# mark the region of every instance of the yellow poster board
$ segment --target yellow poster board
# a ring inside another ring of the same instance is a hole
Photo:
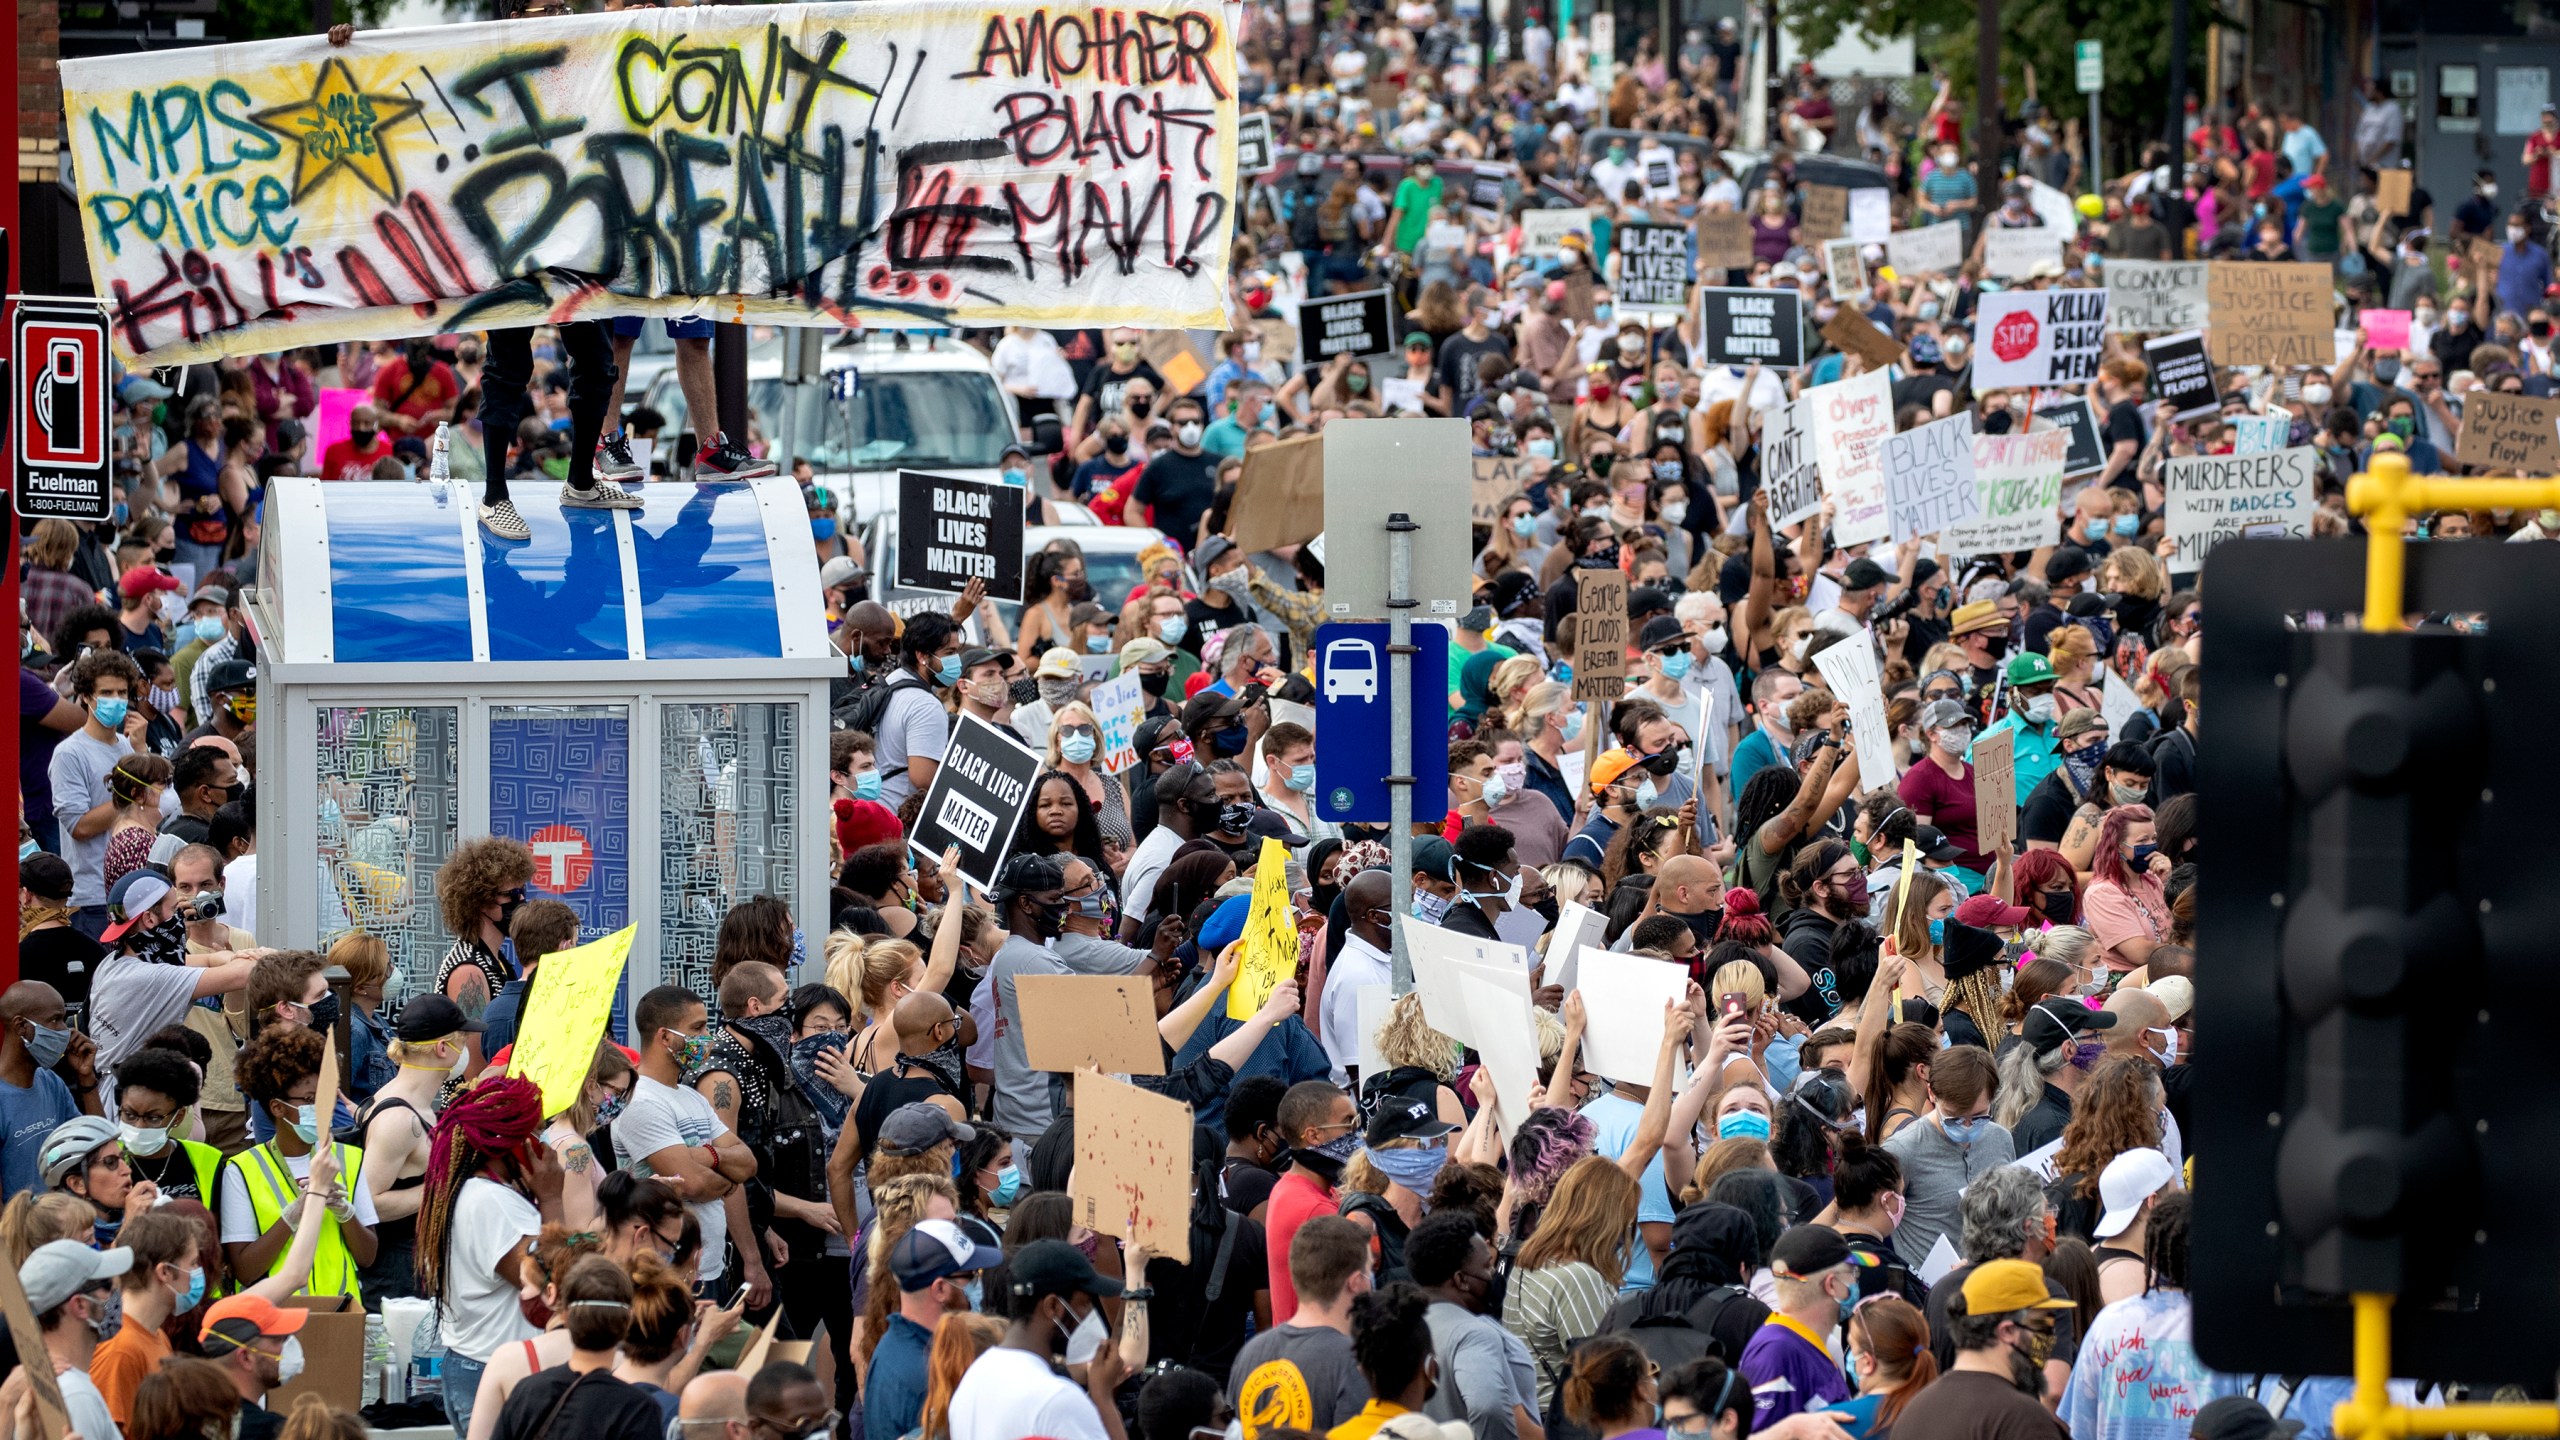
[[[1298,929],[1289,899],[1287,849],[1278,840],[1265,837],[1260,849],[1238,971],[1228,990],[1226,1015],[1242,1021],[1257,1013],[1280,983],[1294,977],[1299,951]]]
[[[610,1015],[612,1003],[621,985],[623,968],[636,934],[636,924],[580,946],[548,955],[541,962],[526,1002],[508,1066],[511,1075],[534,1081],[541,1090],[544,1116],[556,1115],[576,1104]]]

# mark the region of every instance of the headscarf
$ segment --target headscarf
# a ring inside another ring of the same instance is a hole
[[[1310,846],[1303,865],[1311,887],[1311,905],[1316,914],[1329,916],[1333,900],[1343,887],[1340,882],[1330,885],[1317,883],[1316,877],[1320,876],[1328,860],[1345,845],[1339,838],[1327,837],[1316,841]]]
[[[1179,721],[1177,716],[1156,716],[1143,721],[1134,732],[1133,742],[1139,762],[1131,771],[1132,778],[1128,783],[1129,813],[1135,835],[1143,840],[1158,824],[1158,806],[1155,794],[1155,774],[1148,766],[1147,757],[1169,729],[1179,731]]]
[[[1471,724],[1481,719],[1494,703],[1490,688],[1490,678],[1495,668],[1510,657],[1489,646],[1468,658],[1461,667],[1459,677],[1460,699],[1457,717]]]
[[[1164,869],[1151,898],[1152,919],[1165,915],[1189,916],[1200,904],[1214,895],[1223,872],[1233,864],[1227,853],[1213,842],[1195,840],[1188,843]]]

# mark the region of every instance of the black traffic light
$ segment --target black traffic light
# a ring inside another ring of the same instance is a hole
[[[2538,634],[2560,607],[2560,547],[2457,542],[2409,547],[2406,610],[2484,616],[2486,623],[2386,635],[2345,628],[2361,606],[2365,548],[2357,542],[2242,541],[2220,545],[2208,561],[2198,780],[2201,829],[2194,1096],[2196,1345],[2207,1365],[2232,1372],[2345,1373],[2352,1292],[2392,1293],[2395,1374],[2543,1384],[2560,1356],[2560,1242],[2546,1216],[2560,1182],[2560,1039],[2552,1024],[2560,971],[2546,956],[2560,923],[2546,837],[2560,808],[2560,651]]]

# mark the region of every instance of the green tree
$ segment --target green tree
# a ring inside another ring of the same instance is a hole
[[[2077,40],[2097,39],[2103,43],[2106,84],[2100,96],[2108,175],[2121,175],[2138,156],[2140,144],[2166,132],[2171,0],[2008,0],[2000,8],[2003,112],[2014,117],[2027,94],[2026,67],[2033,66],[2037,95],[2057,117],[2086,116],[2086,102],[2074,85],[2073,49]],[[1974,116],[1976,15],[1975,0],[1779,0],[1780,17],[1812,53],[1828,47],[1843,30],[1856,27],[1878,37],[1911,36],[1933,69],[1952,78],[1969,136]],[[2202,93],[2208,22],[2215,18],[2213,0],[2191,0],[2188,84]]]
[[[315,31],[312,0],[219,0],[213,29],[230,42],[308,35]],[[390,9],[391,0],[329,0],[334,21],[369,28],[379,26]]]

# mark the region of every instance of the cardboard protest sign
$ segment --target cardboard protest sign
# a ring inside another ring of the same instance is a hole
[[[1287,847],[1268,836],[1261,841],[1244,931],[1238,971],[1228,990],[1225,1012],[1230,1019],[1245,1020],[1256,1014],[1280,985],[1294,977],[1299,956],[1299,934],[1289,896]]]
[[[1808,413],[1803,400],[1791,401],[1766,417],[1762,451],[1762,484],[1769,492],[1770,524],[1779,529],[1819,513],[1822,499],[1821,479],[1805,417]]]
[[[627,926],[609,935],[543,958],[527,996],[508,1067],[509,1074],[529,1080],[541,1088],[544,1114],[557,1114],[577,1103],[609,1020],[614,1000],[622,992],[625,964],[636,936],[636,926]]]
[[[1194,1118],[1191,1106],[1092,1071],[1081,1071],[1074,1078],[1076,1160],[1068,1186],[1077,1224],[1146,1248],[1152,1255],[1188,1264]]]
[[[1587,324],[1592,322],[1595,312],[1597,283],[1594,275],[1587,269],[1577,266],[1562,277],[1565,288],[1564,307],[1565,314],[1578,323]]]
[[[2232,454],[2245,455],[2283,449],[2290,437],[2291,421],[2289,416],[2280,413],[2260,416],[2238,416],[2231,422],[2234,436]]]
[[[1804,243],[1813,244],[1839,237],[1846,233],[1848,221],[1848,191],[1842,187],[1818,184],[1807,184],[1797,187],[1802,206],[1798,224],[1800,238]]]
[[[2151,370],[2153,393],[2157,400],[2178,406],[2177,419],[2186,420],[2217,411],[2220,397],[2214,372],[2201,331],[2188,331],[2145,341],[2144,357]]]
[[[2376,171],[2377,185],[2375,199],[2380,213],[2387,216],[2401,216],[2407,214],[2412,199],[2413,171],[2405,168],[2389,168]]]
[[[1814,656],[1816,666],[1846,710],[1856,748],[1863,789],[1890,782],[1885,778],[1896,774],[1878,661],[1872,643],[1854,638],[1848,642],[1831,645]]]
[[[1798,402],[1807,408],[1813,455],[1820,472],[1823,494],[1834,503],[1832,529],[1836,544],[1847,546],[1884,539],[1890,531],[1881,445],[1895,432],[1889,375],[1879,370],[1804,391]]]
[[[2403,350],[2409,347],[2412,316],[2410,311],[2389,309],[2363,309],[2358,313],[2358,323],[2364,332],[2367,345],[2374,350]]]
[[[971,579],[983,580],[988,598],[1020,602],[1023,594],[1025,492],[1010,485],[901,470],[900,474],[896,582],[901,589],[959,594]]]
[[[1941,548],[1956,554],[1992,554],[2026,550],[2056,543],[2060,537],[2059,496],[2070,436],[2059,428],[1975,436],[1973,461],[1977,514],[1948,528],[1941,536]]]
[[[2016,385],[2036,387],[2083,384],[2095,378],[2105,339],[2107,292],[2095,289],[2058,289],[2042,291],[2013,291],[1982,295],[1977,307],[1974,336],[1975,391]]]
[[[961,873],[984,888],[992,889],[996,871],[1032,798],[1033,783],[1045,765],[1044,757],[964,711],[954,716],[948,743],[907,841],[912,851],[937,858],[948,848],[959,848]]]
[[[1065,1073],[1087,1068],[1110,1074],[1164,1075],[1163,1045],[1156,1027],[1152,982],[1135,976],[1024,973],[1014,980],[1029,1066],[1036,1071]]]
[[[2181,571],[2198,569],[2216,543],[2243,533],[2307,537],[2317,501],[2318,449],[2306,446],[2246,456],[2172,457],[2165,466],[2167,535],[2177,544],[2169,566]]]
[[[1891,191],[1878,187],[1861,187],[1850,190],[1847,229],[1849,235],[1862,243],[1883,244],[1888,240],[1891,229]]]
[[[2466,396],[2454,457],[2460,464],[2480,466],[2500,475],[2523,471],[2542,476],[2560,472],[2560,400],[2505,394],[2477,387]]]
[[[1611,701],[1622,696],[1627,672],[1626,648],[1629,642],[1627,602],[1628,576],[1622,571],[1607,568],[1574,570],[1578,594],[1574,618],[1573,699]]]
[[[2208,275],[2215,350],[2225,365],[2295,366],[2331,364],[2335,283],[2328,263],[2246,262],[2212,262]]]
[[[1935,534],[1977,512],[1972,454],[1973,424],[1971,413],[1965,412],[1889,436],[1883,448],[1892,541],[1897,544],[1919,536]]]
[[[2208,262],[2110,260],[2103,270],[2109,301],[2109,329],[2118,334],[2152,333],[2197,330],[2209,323]]]
[[[1509,456],[1472,456],[1473,474],[1470,500],[1472,523],[1489,527],[1500,524],[1504,502],[1511,496],[1525,492],[1535,481],[1534,462],[1527,457]]]
[[[1845,305],[1861,304],[1869,297],[1869,284],[1860,241],[1843,238],[1825,241],[1822,246],[1823,267],[1828,278],[1827,291],[1830,298]]]
[[[1832,320],[1820,331],[1826,341],[1842,352],[1859,356],[1869,370],[1880,371],[1889,366],[1905,363],[1905,347],[1891,335],[1876,326],[1863,310],[1845,305],[1836,311]]]
[[[1737,210],[1701,213],[1697,218],[1698,264],[1701,270],[1748,269],[1754,262],[1751,228],[1748,217]]]
[[[1650,1084],[1657,1066],[1665,1025],[1665,1005],[1684,1000],[1690,977],[1685,967],[1652,957],[1590,946],[1580,951],[1578,984],[1588,1019],[1584,1037],[1583,1065],[1592,1073],[1636,1085]],[[1686,1060],[1675,1061],[1675,1088],[1685,1088]]]
[[[1983,271],[1986,276],[2004,280],[2029,278],[2041,267],[2050,267],[2052,273],[2060,274],[2063,233],[2043,225],[2017,228],[1991,228],[1986,231],[1982,251]]]
[[[1532,208],[1523,211],[1520,217],[1523,253],[1533,258],[1552,259],[1561,255],[1563,236],[1579,233],[1587,240],[1591,231],[1591,210],[1587,207],[1550,209]]]
[[[1133,671],[1093,684],[1087,695],[1086,705],[1094,712],[1099,732],[1097,761],[1106,771],[1122,772],[1137,763],[1133,732],[1143,721],[1145,698],[1141,677]]]
[[[1802,299],[1793,289],[1707,288],[1698,292],[1701,321],[1700,364],[1759,365],[1774,369],[1792,369],[1802,365]]]
[[[1227,323],[1223,258],[1234,218],[1238,68],[1225,8],[1184,0],[1155,11],[1140,44],[1133,16],[1049,18],[1051,44],[1025,39],[1026,11],[953,0],[879,0],[879,4],[680,7],[365,32],[341,48],[319,35],[63,61],[64,142],[115,347],[129,365],[173,365],[296,347],[626,314],[788,325],[987,326],[1054,323],[1216,329]],[[1092,147],[1072,140],[1086,116],[1118,106],[1184,115],[1188,144]]]
[[[1617,307],[1628,312],[1685,313],[1691,275],[1687,249],[1689,237],[1687,229],[1678,225],[1621,223],[1614,229],[1619,267],[1614,289]]]
[[[1892,232],[1886,239],[1887,261],[1899,276],[1953,273],[1964,261],[1963,226],[1949,222]]]
[[[2014,776],[2014,730],[2004,728],[1980,731],[1971,748],[1977,841],[1982,853],[1996,856],[2009,853],[2015,841],[2018,804]]]
[[[1267,112],[1253,111],[1239,115],[1236,127],[1237,176],[1240,184],[1271,169],[1273,149],[1271,118]]]
[[[1386,354],[1394,348],[1393,317],[1389,296],[1383,289],[1302,300],[1298,314],[1300,363],[1319,366],[1339,355],[1358,357]]]
[[[16,1266],[0,1265],[0,1318],[4,1318],[18,1356],[45,1356],[42,1330],[28,1300]],[[19,1369],[26,1374],[34,1396],[42,1440],[64,1440],[72,1431],[67,1409],[51,1364],[35,1366],[20,1365]],[[308,1209],[303,1223],[312,1223]],[[318,1203],[317,1195],[308,1203]]]
[[[1321,436],[1299,436],[1248,451],[1230,510],[1230,533],[1238,546],[1249,553],[1307,541],[1323,531],[1324,454]]]

